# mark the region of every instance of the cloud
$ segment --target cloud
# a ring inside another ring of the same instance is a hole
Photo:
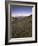
[[[33,13],[13,13],[12,11],[11,16],[14,17],[25,16],[29,16]]]

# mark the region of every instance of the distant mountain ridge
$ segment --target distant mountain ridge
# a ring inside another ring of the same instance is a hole
[[[32,16],[32,15],[28,16],[24,16],[16,17],[11,17],[11,20],[15,21],[16,20],[28,19],[28,18]]]

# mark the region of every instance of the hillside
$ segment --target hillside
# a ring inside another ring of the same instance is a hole
[[[13,38],[24,37],[31,37],[32,35],[32,15],[31,15],[27,17],[11,17],[11,26],[12,36]]]

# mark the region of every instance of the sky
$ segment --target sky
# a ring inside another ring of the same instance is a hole
[[[32,7],[30,6],[21,6],[15,5],[11,5],[11,9],[10,7],[11,12],[11,16],[14,17],[25,16],[30,16],[32,13]]]

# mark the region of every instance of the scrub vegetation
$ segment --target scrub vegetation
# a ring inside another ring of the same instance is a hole
[[[32,37],[32,15],[29,16],[25,17],[27,16],[23,17],[11,17],[11,28],[12,34],[12,38],[17,38],[28,37]]]

